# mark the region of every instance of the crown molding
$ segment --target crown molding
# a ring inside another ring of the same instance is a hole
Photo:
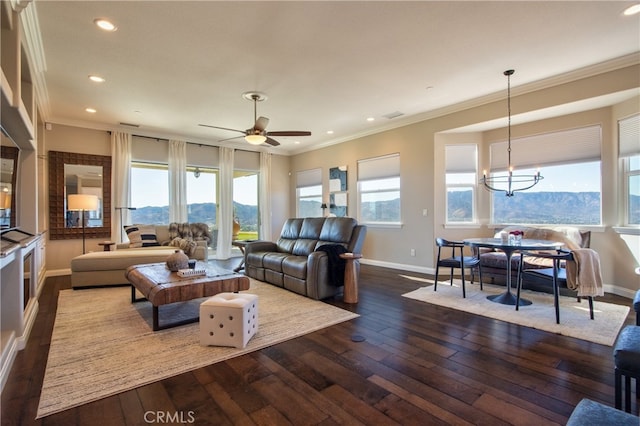
[[[31,0],[13,0],[12,7],[15,2],[14,10],[18,10],[23,33],[23,45],[28,60],[31,73],[32,82],[36,94],[36,98],[40,115],[45,122],[50,117],[50,104],[45,77],[46,68],[46,61],[42,39],[36,9],[36,3]]]
[[[328,140],[310,147],[290,151],[290,155],[295,155],[313,151],[352,140],[430,120],[506,99],[503,90],[488,95],[414,115],[396,119],[391,123],[345,137]],[[640,64],[640,51],[628,55],[561,74],[544,79],[512,87],[512,97],[543,90],[613,71]]]

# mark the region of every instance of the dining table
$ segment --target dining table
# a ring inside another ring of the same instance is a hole
[[[547,240],[529,239],[522,239],[518,241],[504,240],[501,238],[471,238],[462,240],[465,245],[476,248],[486,248],[497,249],[504,252],[507,259],[506,286],[506,291],[500,294],[487,296],[487,299],[494,302],[507,305],[516,305],[516,296],[511,292],[512,278],[511,272],[512,270],[511,260],[514,253],[532,250],[556,250],[562,247],[565,243]],[[518,306],[522,306],[531,305],[531,301],[520,298]]]

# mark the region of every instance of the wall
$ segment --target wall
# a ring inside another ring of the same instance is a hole
[[[493,235],[493,229],[488,222],[490,197],[488,193],[479,193],[478,205],[481,223],[476,226],[458,227],[445,227],[444,206],[445,199],[444,174],[444,143],[450,141],[480,142],[479,158],[480,168],[488,168],[489,158],[488,141],[506,137],[504,129],[482,132],[467,132],[463,135],[451,133],[457,130],[498,119],[504,119],[506,114],[505,101],[501,100],[373,135],[359,138],[315,151],[295,155],[291,160],[290,197],[295,200],[295,175],[297,171],[320,167],[323,171],[323,187],[328,190],[328,168],[346,164],[349,171],[348,182],[349,216],[357,217],[356,207],[357,160],[396,152],[400,153],[401,170],[402,224],[400,228],[370,226],[363,250],[363,263],[375,264],[410,271],[433,273],[435,260],[434,240],[437,235],[451,239]],[[618,169],[614,111],[619,109],[608,107],[578,114],[574,114],[513,126],[514,136],[537,133],[544,129],[559,129],[575,127],[584,123],[601,123],[603,127],[602,171],[603,175],[603,228],[593,230],[592,245],[602,256],[603,278],[608,290],[630,297],[639,286],[637,277],[629,276],[630,265],[639,265],[628,252],[622,239],[610,227],[618,223],[618,211],[621,202],[617,193]],[[604,73],[553,87],[512,96],[513,114],[536,112],[595,97],[640,87],[640,67],[636,65]],[[639,109],[637,96],[626,104],[625,112]],[[410,255],[410,248],[416,248],[416,257]],[[295,206],[292,200],[291,215],[295,215]],[[427,209],[427,217],[423,216],[423,209]]]

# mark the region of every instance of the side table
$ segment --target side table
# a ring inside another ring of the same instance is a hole
[[[362,258],[362,254],[350,253],[345,253],[339,255],[342,260],[343,258],[346,262],[345,266],[344,287],[343,299],[345,303],[358,303],[358,284],[357,263],[358,259]]]
[[[232,271],[237,272],[238,272],[243,269],[244,269],[244,260],[245,248],[248,243],[258,240],[233,240],[232,242],[232,246],[238,247],[243,255],[243,256],[239,265]]]
[[[99,246],[103,246],[103,251],[111,251],[111,247],[114,246],[115,246],[116,243],[111,241],[106,241],[98,243]]]

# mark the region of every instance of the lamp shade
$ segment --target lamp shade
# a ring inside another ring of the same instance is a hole
[[[265,142],[266,141],[266,137],[262,135],[257,134],[250,134],[245,136],[245,140],[249,143],[253,145],[259,145]]]
[[[11,194],[8,192],[1,191],[3,192],[0,192],[0,209],[7,209],[11,208]]]
[[[93,211],[98,209],[98,197],[94,195],[86,194],[69,194],[68,197],[68,202],[67,209],[75,211]]]

